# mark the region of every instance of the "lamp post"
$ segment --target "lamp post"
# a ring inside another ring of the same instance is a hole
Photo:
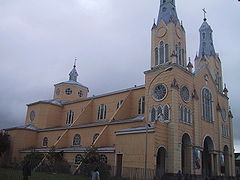
[[[147,150],[148,146],[148,128],[149,124],[147,122],[146,126],[145,141],[145,159],[144,166],[145,164],[144,171],[144,180],[147,180],[147,152],[148,148]]]

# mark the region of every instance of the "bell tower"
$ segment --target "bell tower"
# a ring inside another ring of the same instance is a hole
[[[223,87],[222,72],[221,61],[218,54],[215,51],[213,40],[213,31],[210,25],[208,24],[206,16],[206,12],[205,9],[203,9],[204,13],[204,17],[203,22],[199,30],[200,36],[199,54],[195,57],[195,69],[197,70],[201,69],[204,65],[208,66],[208,70],[209,69],[212,76],[215,81],[216,86],[219,92],[223,93]]]
[[[180,23],[176,11],[175,0],[160,0],[160,7],[157,22],[154,21],[152,28],[151,43],[151,69],[165,64],[171,63],[175,63],[182,66],[186,68],[187,63],[186,60],[186,43],[185,32],[184,27]]]

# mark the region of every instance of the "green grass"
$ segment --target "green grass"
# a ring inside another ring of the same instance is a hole
[[[33,172],[31,177],[29,177],[29,180],[89,180],[92,178],[80,177],[79,175],[61,174],[53,174],[47,173]],[[6,169],[0,168],[0,180],[22,180],[22,171],[20,170],[10,169]],[[108,180],[122,180],[124,179],[118,178],[113,177]]]
[[[84,178],[79,176],[79,175],[61,174],[53,174],[47,173],[33,172],[31,177],[29,177],[29,180],[90,180],[90,178]],[[8,169],[4,169],[0,168],[0,180],[22,180],[22,171],[18,170]]]

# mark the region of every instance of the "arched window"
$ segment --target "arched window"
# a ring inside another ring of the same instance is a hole
[[[96,133],[93,137],[93,144],[95,142],[99,135],[99,133]]]
[[[185,61],[184,63],[185,55],[185,51],[182,47],[181,49],[181,45],[180,41],[177,45],[176,43],[175,49],[177,57],[177,62],[176,63],[180,65],[185,66]]]
[[[106,105],[102,104],[100,106],[99,104],[98,113],[98,120],[102,120],[106,118],[106,108],[107,110]]]
[[[188,109],[188,116],[187,120],[188,118],[188,123],[191,124],[192,123],[191,120],[192,122],[191,117],[191,111],[192,110]]]
[[[157,120],[162,121],[163,121],[163,117],[162,108],[163,107],[159,106],[157,108]]]
[[[160,56],[160,64],[163,64],[164,62],[164,50],[165,52],[164,47],[164,43],[162,40],[160,43],[160,48],[159,52]]]
[[[48,145],[48,139],[49,138],[45,137],[43,139],[43,144],[42,145],[43,147],[47,147]]]
[[[155,65],[156,65],[160,64],[158,62],[158,55],[159,51],[158,53],[158,47],[156,47],[155,50]]]
[[[208,89],[204,88],[202,91],[202,110],[203,120],[207,121],[208,122],[213,122],[213,111],[212,104],[213,100],[212,99],[212,95],[210,91]]]
[[[191,109],[187,107],[184,106],[180,106],[180,122],[187,124],[192,124]]]
[[[138,104],[138,114],[144,114],[145,110],[145,97],[144,96],[140,98]]]
[[[169,48],[168,44],[165,44],[165,62],[168,62],[169,60]]]
[[[163,113],[164,121],[168,121],[170,119],[169,116],[170,112],[169,114],[169,106],[167,105],[165,105],[163,109]]]
[[[81,140],[81,136],[78,134],[76,134],[73,139],[73,146],[80,146]]]
[[[119,109],[121,105],[123,102],[123,100],[120,100],[117,104],[117,108],[115,109]]]
[[[184,122],[188,123],[186,122],[188,122],[187,119],[188,116],[187,115],[188,111],[186,107],[184,109]]]
[[[184,110],[183,106],[180,106],[180,117],[181,117],[180,121],[183,122],[184,120]]]
[[[185,66],[184,62],[185,56],[185,52],[183,48],[182,51],[182,64],[180,65]]]
[[[179,58],[178,55],[179,49],[178,44],[176,44],[175,49],[177,57],[176,60],[177,58],[177,62],[175,63],[180,64],[179,62]]]
[[[180,65],[182,65],[182,60],[181,47],[181,43],[179,41],[178,46],[178,60]]]
[[[74,165],[75,163],[75,165],[79,165],[80,164],[82,160],[82,156],[79,154],[78,153],[75,157]]]
[[[207,38],[206,37],[206,33],[204,31],[202,34],[203,39]]]
[[[154,122],[156,119],[156,110],[154,106],[151,111],[151,122]]]
[[[74,112],[70,110],[70,111],[67,112],[66,123],[66,124],[71,125],[73,122],[74,116]]]

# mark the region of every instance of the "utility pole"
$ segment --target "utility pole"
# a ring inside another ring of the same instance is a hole
[[[148,126],[149,128],[148,123],[146,123],[146,127],[145,140],[145,159],[144,166],[145,164],[144,171],[144,180],[147,180],[147,157],[148,143]]]

